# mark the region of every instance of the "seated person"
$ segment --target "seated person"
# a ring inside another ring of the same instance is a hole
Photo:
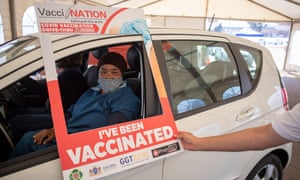
[[[95,88],[89,89],[81,96],[75,104],[70,107],[70,116],[67,122],[67,128],[69,133],[73,133],[87,130],[136,119],[138,118],[140,107],[140,100],[126,84],[123,80],[123,74],[126,69],[127,65],[124,59],[120,54],[111,52],[104,55],[102,57],[98,64],[99,68],[99,77],[98,81],[99,85]],[[54,130],[53,129],[46,129],[38,131],[27,132],[18,143],[9,158],[12,158],[48,147],[56,144]]]

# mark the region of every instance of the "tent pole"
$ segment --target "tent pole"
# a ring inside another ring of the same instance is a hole
[[[15,5],[15,0],[10,0],[8,1],[9,3],[9,9],[10,19],[11,33],[12,39],[15,39],[17,36],[16,18]]]

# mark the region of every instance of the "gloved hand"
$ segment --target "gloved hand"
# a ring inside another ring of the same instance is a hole
[[[126,22],[121,26],[120,31],[121,34],[142,34],[143,37],[146,44],[151,38],[150,33],[147,25],[146,20],[142,19],[135,19],[135,20],[128,22]]]

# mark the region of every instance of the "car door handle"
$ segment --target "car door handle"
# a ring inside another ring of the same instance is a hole
[[[236,120],[236,121],[241,122],[247,120],[252,117],[255,113],[255,109],[251,107],[249,108],[248,108],[240,113],[240,114],[237,115]]]

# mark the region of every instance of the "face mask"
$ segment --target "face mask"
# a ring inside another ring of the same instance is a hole
[[[120,86],[123,82],[122,78],[99,78],[98,81],[99,85],[100,85],[104,92],[104,93],[108,93],[116,91]]]

